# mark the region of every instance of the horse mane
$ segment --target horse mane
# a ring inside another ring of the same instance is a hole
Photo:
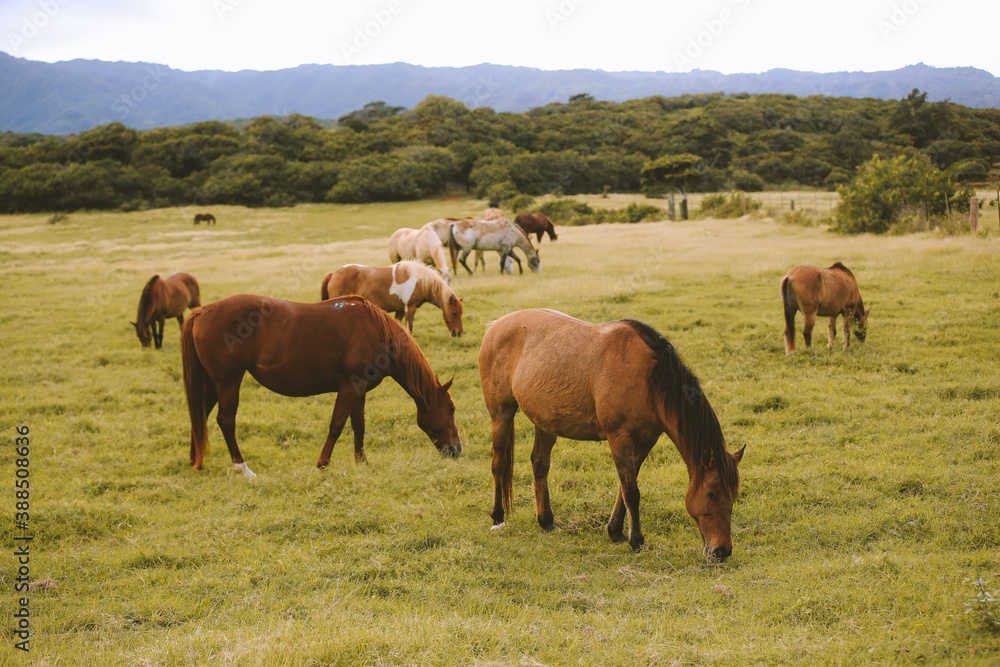
[[[151,307],[150,298],[154,283],[161,279],[158,275],[153,275],[146,284],[143,289],[138,306],[137,323],[141,324],[145,323],[145,316],[147,312]]]
[[[630,326],[651,349],[657,358],[649,377],[651,407],[655,410],[662,408],[669,414],[676,415],[678,436],[683,444],[685,461],[693,473],[696,486],[702,484],[704,463],[709,467],[718,467],[723,485],[734,494],[739,490],[739,478],[737,462],[728,451],[718,418],[701,388],[698,378],[685,366],[674,347],[664,336],[648,325],[640,321],[626,319],[620,321]]]
[[[429,407],[439,385],[436,377],[426,358],[406,328],[382,309],[359,296],[351,296],[346,298],[357,300],[366,307],[369,317],[376,323],[381,343],[388,354],[402,373],[405,383],[400,383],[414,398],[421,401]]]
[[[854,274],[843,264],[839,260],[829,267],[830,270],[838,270],[844,272],[851,277],[854,278]]]
[[[439,303],[442,303],[446,293],[452,291],[438,272],[422,263],[414,260],[402,260],[396,265],[403,265],[411,277],[415,277],[417,282],[424,292],[436,298]]]

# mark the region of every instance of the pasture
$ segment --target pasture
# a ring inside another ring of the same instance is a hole
[[[451,286],[465,300],[464,337],[452,339],[438,310],[427,304],[416,313],[413,335],[442,381],[450,378],[465,452],[459,459],[442,458],[416,425],[413,401],[390,379],[367,396],[367,465],[355,465],[348,426],[326,471],[314,466],[329,425],[333,395],[285,399],[245,378],[237,425],[242,452],[257,479],[235,473],[212,415],[204,470],[188,468],[189,425],[182,382],[177,322],[166,322],[163,350],[142,350],[131,325],[142,286],[153,273],[189,272],[199,279],[203,304],[240,292],[315,302],[323,274],[347,262],[387,265],[386,241],[394,228],[481,211],[482,201],[426,201],[362,206],[313,205],[286,209],[213,208],[218,226],[192,226],[193,209],[73,215],[52,225],[41,215],[0,217],[0,289],[3,293],[0,421],[5,440],[0,476],[7,548],[1,558],[3,665],[379,665],[994,664],[1000,660],[997,607],[973,602],[979,586],[1000,590],[1000,242],[992,236],[839,237],[822,230],[753,220],[558,227],[559,241],[540,243],[542,272],[500,276],[491,254],[488,275],[458,273]],[[503,530],[491,531],[490,422],[483,405],[476,359],[486,325],[508,311],[547,306],[593,322],[628,317],[645,321],[667,336],[703,384],[732,450],[746,446],[733,522],[734,555],[725,562],[705,562],[697,529],[685,510],[686,470],[671,442],[662,436],[639,474],[645,547],[639,553],[609,541],[605,529],[617,482],[606,444],[557,441],[548,478],[557,530],[543,534],[535,520],[529,457],[533,427],[517,417],[513,509]],[[813,348],[785,357],[779,281],[797,263],[827,266],[838,259],[854,271],[870,314],[867,342],[827,351],[824,320],[817,325]],[[17,609],[15,539],[15,427],[30,427],[30,654],[15,649],[12,614]]]

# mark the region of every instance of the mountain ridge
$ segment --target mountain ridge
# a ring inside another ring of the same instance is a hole
[[[890,71],[818,73],[776,68],[763,73],[725,74],[705,69],[682,73],[575,69],[551,70],[483,63],[464,67],[427,67],[402,63],[346,66],[307,64],[288,69],[264,71],[180,70],[153,63],[77,59],[52,63],[31,61],[0,52],[0,131],[75,134],[116,120],[139,130],[210,120],[226,120],[295,113],[322,119],[335,119],[374,101],[411,108],[429,95],[444,95],[473,107],[486,106],[498,111],[520,112],[554,102],[565,102],[573,94],[588,93],[596,99],[618,102],[658,95],[669,97],[702,93],[779,93],[799,96],[870,97],[899,100],[915,88],[927,93],[930,101],[946,100],[972,107],[1000,107],[1000,78],[974,67],[934,68],[921,63]]]

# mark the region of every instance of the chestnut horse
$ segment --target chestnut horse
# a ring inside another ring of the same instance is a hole
[[[557,235],[554,229],[554,225],[549,217],[541,213],[520,213],[515,218],[515,222],[528,236],[532,233],[536,233],[538,242],[541,242],[544,233],[547,233],[552,241],[557,240]]]
[[[196,214],[194,217],[194,225],[199,225],[201,221],[206,223],[206,225],[211,224],[215,224],[216,222],[214,215],[210,214]]]
[[[152,340],[157,350],[162,348],[164,322],[167,317],[176,317],[179,324],[183,325],[185,309],[200,307],[200,288],[196,278],[185,273],[176,273],[163,280],[156,274],[146,283],[140,298],[136,322],[131,322],[144,349],[149,347]]]
[[[799,266],[791,269],[781,281],[781,291],[785,321],[784,335],[787,355],[795,350],[795,314],[800,309],[804,316],[803,332],[806,348],[811,347],[813,329],[817,316],[829,317],[828,332],[828,348],[832,349],[836,334],[836,318],[843,314],[844,345],[843,349],[848,351],[852,322],[856,336],[862,344],[866,339],[867,317],[870,310],[865,310],[856,280],[852,272],[839,261],[825,269],[808,266]]]
[[[688,467],[687,510],[700,528],[705,554],[723,559],[732,553],[731,524],[732,507],[739,490],[738,466],[745,448],[729,454],[718,420],[696,377],[682,362],[670,342],[649,326],[630,319],[594,325],[546,308],[513,312],[493,322],[485,333],[478,360],[485,403],[492,421],[492,470],[494,481],[493,528],[504,526],[504,512],[511,509],[515,414],[520,409],[536,427],[532,457],[537,521],[547,531],[554,527],[547,480],[552,449],[557,437],[609,443],[620,486],[607,528],[612,542],[624,541],[624,515],[629,517],[628,543],[637,551],[644,542],[639,519],[638,470],[663,431],[674,443]]]
[[[390,262],[394,263],[404,260],[416,260],[435,267],[441,275],[446,283],[450,283],[451,273],[439,234],[434,231],[424,229],[400,228],[390,236],[388,250]]]
[[[437,272],[418,262],[405,260],[388,267],[373,267],[356,264],[349,264],[327,274],[321,284],[321,297],[324,301],[332,296],[360,295],[388,312],[393,313],[398,321],[402,321],[404,314],[408,330],[412,333],[414,315],[417,308],[424,303],[431,303],[443,311],[444,321],[452,336],[461,336],[464,331],[462,325],[463,306],[460,299]]]
[[[244,294],[219,300],[193,312],[182,329],[183,374],[191,425],[190,465],[200,470],[207,451],[207,417],[217,403],[219,408],[217,418],[236,470],[249,477],[255,476],[243,460],[237,443],[235,427],[241,382],[247,372],[263,386],[281,395],[298,397],[337,392],[328,435],[317,462],[319,468],[328,466],[334,445],[349,417],[354,433],[355,461],[364,462],[365,395],[389,375],[411,396],[417,408],[417,423],[441,453],[457,456],[463,448],[454,417],[454,405],[448,391],[453,381],[441,385],[413,338],[389,315],[358,295],[309,304]]]

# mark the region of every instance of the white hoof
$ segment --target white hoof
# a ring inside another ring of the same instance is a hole
[[[235,471],[242,473],[245,477],[252,478],[256,477],[256,474],[249,468],[245,462],[243,463],[234,464]]]
[[[491,526],[490,530],[496,530],[501,529],[505,527],[505,523],[506,522],[494,525]]]

